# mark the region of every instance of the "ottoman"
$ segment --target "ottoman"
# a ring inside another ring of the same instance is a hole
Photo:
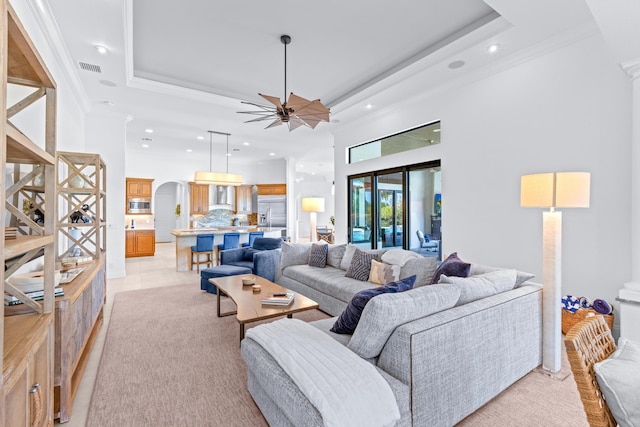
[[[216,267],[202,269],[200,273],[201,277],[201,289],[211,293],[217,293],[217,289],[215,285],[211,284],[209,281],[210,278],[231,276],[245,274],[251,274],[252,272],[251,268],[229,265],[214,266]]]

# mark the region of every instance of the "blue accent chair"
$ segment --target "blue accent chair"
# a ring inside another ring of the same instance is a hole
[[[223,244],[216,245],[217,253],[217,257],[218,265],[220,265],[220,252],[226,250],[238,248],[240,247],[240,233],[236,232],[230,232],[224,234]]]
[[[214,261],[214,234],[200,234],[196,236],[196,245],[191,247],[190,271],[195,263],[197,266],[197,272],[200,272],[199,264],[206,264],[208,267],[213,265]],[[205,255],[205,259],[201,260],[201,255]],[[193,259],[195,254],[195,260]]]
[[[221,253],[221,261],[220,265],[224,267],[244,267],[249,269],[254,274],[262,277],[273,282],[275,279],[275,273],[280,264],[282,240],[281,238],[271,238],[259,237],[255,239],[252,247],[244,247],[227,250]]]
[[[263,237],[264,235],[264,231],[257,231],[255,232],[251,232],[249,233],[248,242],[242,243],[241,247],[249,247],[253,246],[254,240],[258,237]]]

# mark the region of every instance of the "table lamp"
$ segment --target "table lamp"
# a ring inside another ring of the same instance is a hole
[[[310,212],[310,239],[312,242],[318,240],[315,232],[317,219],[316,214],[318,212],[324,212],[325,208],[325,202],[324,198],[311,197],[313,198],[302,198],[302,212]]]
[[[521,177],[521,207],[547,207],[551,210],[543,212],[543,270],[542,345],[543,369],[554,373],[559,371],[561,367],[561,254],[562,214],[554,208],[588,208],[590,196],[590,174],[586,172],[557,172],[526,175]]]

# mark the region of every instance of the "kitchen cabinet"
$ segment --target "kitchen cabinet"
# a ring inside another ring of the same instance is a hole
[[[125,257],[153,256],[155,253],[155,230],[126,230],[125,247]]]
[[[253,213],[252,192],[253,185],[242,185],[235,188],[235,203],[236,213]]]
[[[209,210],[209,185],[202,185],[191,182],[189,183],[190,195],[190,215],[204,215],[208,214]]]
[[[139,178],[126,178],[126,198],[152,198],[152,185],[153,179]]]
[[[56,146],[56,84],[8,0],[0,0],[2,52],[0,56],[0,79],[3,95],[0,104],[0,173],[3,178],[0,193],[4,208],[3,213],[4,220],[13,227],[11,235],[6,233],[5,227],[0,227],[0,249],[4,262],[4,268],[0,269],[0,293],[8,293],[21,300],[26,313],[10,316],[5,305],[0,306],[0,426],[53,426],[53,375],[54,277],[56,250],[55,228],[56,208],[55,182],[56,170],[55,156]],[[43,301],[35,301],[5,280],[15,273],[28,262],[37,258],[42,265],[44,296]],[[33,132],[23,132],[14,125],[26,120],[31,130],[40,128],[35,141],[30,138]]]
[[[258,184],[258,195],[286,195],[286,184]]]

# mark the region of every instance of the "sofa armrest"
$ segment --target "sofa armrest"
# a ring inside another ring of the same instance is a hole
[[[279,268],[282,250],[280,249],[275,249],[255,253],[253,258],[254,266],[254,273],[259,276],[271,281],[275,281],[276,270]]]
[[[222,265],[234,263],[242,261],[245,253],[248,247],[246,247],[231,249],[220,251],[220,264]]]

